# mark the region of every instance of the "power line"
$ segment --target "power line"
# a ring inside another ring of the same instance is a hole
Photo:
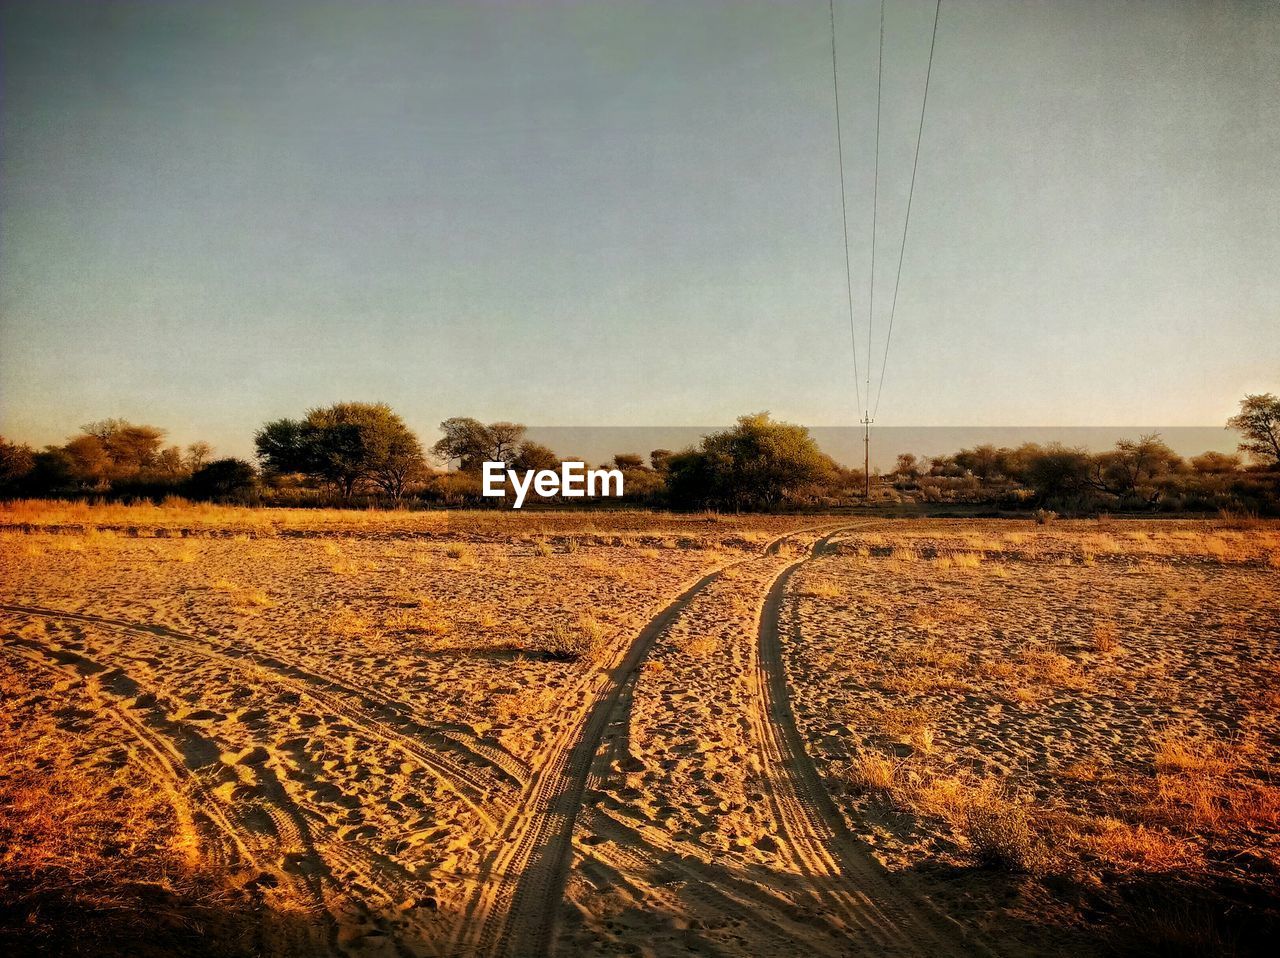
[[[911,176],[895,280],[881,370],[872,417],[878,410],[883,389],[887,360],[895,315],[910,217],[928,95],[937,34],[941,0],[936,0],[930,47]],[[870,348],[868,354],[868,366],[870,366]],[[870,371],[868,368],[868,395]]]
[[[870,404],[872,336],[874,316],[875,267],[878,203],[878,174],[880,150],[880,136],[882,93],[882,81],[885,3],[881,0],[880,9],[879,40],[877,72],[877,100],[875,138],[875,154],[873,178],[873,212],[871,228],[871,243],[869,289],[866,388],[868,405]],[[864,410],[864,419],[870,415]]]
[[[843,146],[840,115],[834,10],[834,0],[829,0],[829,10],[831,29],[832,70],[841,194],[842,218],[846,272],[846,288],[854,366],[854,381],[857,404],[862,405],[856,331],[852,297],[852,286],[849,245],[846,192],[843,157]],[[869,377],[871,357],[869,347],[867,360]],[[870,390],[868,377],[868,402]]]

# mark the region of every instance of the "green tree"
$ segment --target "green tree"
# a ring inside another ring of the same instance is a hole
[[[1240,403],[1240,412],[1227,420],[1227,427],[1241,432],[1246,439],[1237,447],[1263,464],[1272,467],[1280,466],[1280,398],[1271,393],[1247,395]]]
[[[510,467],[519,453],[526,429],[524,425],[505,421],[484,424],[471,417],[453,417],[439,424],[444,436],[431,447],[434,454],[446,462],[457,460],[463,472],[478,472],[486,461],[503,462]]]
[[[247,502],[252,500],[257,492],[257,474],[252,464],[235,458],[225,458],[210,462],[195,470],[183,485],[184,492],[192,499],[200,501],[227,502]]]
[[[822,452],[804,427],[772,420],[767,412],[739,417],[735,428],[704,437],[700,449],[679,454],[668,461],[671,477],[670,488],[673,500],[689,504],[716,505],[736,510],[776,508],[784,503],[811,497],[828,487],[839,477],[839,467]]]
[[[257,455],[264,467],[278,473],[299,473],[331,484],[349,501],[360,482],[368,480],[393,499],[402,497],[406,483],[426,469],[420,441],[386,403],[347,402],[310,410],[302,421],[285,419],[266,423],[255,436]]]

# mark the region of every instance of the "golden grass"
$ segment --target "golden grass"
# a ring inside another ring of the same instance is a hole
[[[542,635],[538,643],[538,650],[549,659],[569,662],[584,661],[590,663],[600,660],[606,650],[606,635],[604,627],[591,615],[583,614],[573,623],[554,622]]]
[[[882,797],[891,795],[896,784],[898,768],[895,763],[882,753],[868,750],[859,750],[850,761],[846,772],[849,786],[856,791],[868,793]]]
[[[0,914],[5,915],[0,937],[11,954],[92,954],[108,956],[198,953],[249,957],[260,921],[251,898],[221,869],[206,862],[181,798],[165,789],[134,759],[101,761],[103,740],[59,728],[39,710],[0,715],[0,749],[6,758],[0,768]],[[41,686],[43,677],[14,673],[0,659],[0,696],[12,702]]]
[[[1046,526],[1011,523],[910,522],[857,537],[873,560],[861,563],[849,547],[817,561],[793,592],[804,639],[795,653],[815,699],[867,736],[852,761],[832,756],[831,776],[847,795],[883,801],[912,818],[899,835],[877,834],[877,850],[896,867],[910,867],[926,849],[1018,870],[1064,869],[1079,876],[1177,873],[1179,880],[1279,867],[1271,839],[1280,829],[1280,794],[1275,769],[1274,715],[1280,695],[1260,673],[1275,670],[1273,648],[1262,639],[1275,621],[1267,573],[1280,546],[1280,523],[1260,522],[1244,529],[1222,529],[1209,522],[1094,523],[1060,520]],[[810,585],[825,579],[842,590],[840,604]],[[830,712],[819,710],[810,719],[820,730]],[[1209,734],[1206,726],[1223,724],[1235,734]],[[1164,710],[1171,726],[1153,736]]]
[[[388,611],[382,621],[382,627],[391,632],[442,635],[453,630],[453,623],[443,616],[433,603],[425,603],[411,608],[395,608]]]
[[[803,593],[813,598],[826,599],[834,599],[841,596],[841,591],[838,585],[834,581],[827,579],[820,579],[808,584]]]

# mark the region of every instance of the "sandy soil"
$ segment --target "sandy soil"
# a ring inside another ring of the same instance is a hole
[[[879,522],[837,517],[686,517],[643,514],[356,513],[24,505],[0,517],[0,646],[8,743],[89,784],[102,782],[104,750],[122,781],[98,813],[138,839],[122,858],[143,873],[172,860],[194,875],[177,910],[197,913],[209,887],[222,888],[217,922],[201,911],[210,953],[397,955],[683,954],[780,955],[1035,953],[1108,947],[1140,881],[1168,875],[1263,915],[1276,860],[1277,532],[1188,525]],[[29,873],[48,841],[23,827],[22,811],[7,813],[2,863],[8,877]],[[149,780],[161,801],[149,832],[120,812]],[[66,801],[51,784],[43,808]]]
[[[799,572],[784,616],[788,675],[806,744],[851,829],[895,872],[923,872],[948,909],[1019,919],[1015,927],[1039,949],[1091,947],[1062,934],[1093,932],[1089,917],[1141,924],[1143,948],[1172,947],[1186,937],[1207,941],[1204,954],[1240,946],[1276,920],[1275,877],[1280,866],[1280,725],[1275,681],[1280,675],[1280,539],[1274,528],[1245,531],[1175,523],[1068,523],[1029,530],[1024,523],[913,523],[849,534]],[[975,858],[1013,871],[1005,881],[973,881]]]

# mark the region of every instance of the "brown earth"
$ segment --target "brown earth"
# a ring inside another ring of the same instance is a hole
[[[1273,919],[1277,839],[1278,530],[1193,523],[899,522],[825,516],[712,517],[630,513],[388,513],[20,504],[0,512],[0,682],[6,763],[0,775],[0,944],[59,953],[447,955],[812,955],[1103,952],[1165,940],[1244,953]]]

